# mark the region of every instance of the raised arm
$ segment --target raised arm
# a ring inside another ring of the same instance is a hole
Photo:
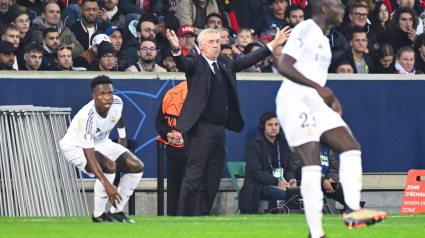
[[[167,29],[167,38],[169,41],[171,46],[172,52],[172,57],[174,60],[179,71],[187,73],[193,72],[196,66],[196,60],[192,58],[185,57],[182,52],[181,48],[180,48],[178,39],[174,31],[169,29]]]
[[[262,60],[266,57],[271,54],[273,49],[277,46],[283,44],[288,38],[291,31],[291,29],[288,30],[288,27],[286,27],[281,31],[278,27],[277,29],[276,27],[277,31],[275,39],[265,46],[255,51],[250,52],[249,54],[244,57],[239,57],[234,60],[235,72],[239,72],[253,65]]]

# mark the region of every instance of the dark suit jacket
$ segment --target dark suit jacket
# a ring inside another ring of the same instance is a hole
[[[261,73],[273,73],[272,66],[271,64],[270,64],[266,66],[262,69]]]
[[[187,132],[196,124],[200,116],[203,112],[206,106],[209,97],[209,93],[211,82],[212,71],[208,63],[202,55],[191,52],[185,56],[181,54],[178,56],[172,56],[180,72],[185,72],[188,86],[188,93],[182,108],[178,119],[176,128],[180,131]],[[233,97],[229,97],[229,107],[227,120],[225,128],[235,132],[241,132],[244,127],[244,122],[242,118],[239,101],[236,77],[236,73],[253,65],[271,54],[271,52],[266,45],[263,47],[250,53],[244,57],[239,57],[233,60],[224,54],[220,54],[217,59],[218,65],[222,73],[223,79],[227,78],[229,83],[229,89]]]
[[[255,137],[249,141],[245,148],[244,156],[246,164],[244,183],[239,195],[239,205],[241,213],[252,214],[258,213],[260,197],[263,187],[268,185],[277,186],[279,181],[278,178],[274,177],[269,166],[267,140],[263,132],[258,131]],[[295,154],[291,152],[284,135],[281,131],[276,139],[279,140],[281,159],[281,165],[284,170],[284,177],[286,181],[290,181],[291,179],[295,179],[292,162],[294,161]]]

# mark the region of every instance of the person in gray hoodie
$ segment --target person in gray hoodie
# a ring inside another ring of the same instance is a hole
[[[36,42],[42,44],[43,40],[43,33],[44,29],[49,28],[55,28],[58,30],[61,44],[64,45],[69,45],[73,47],[73,55],[72,53],[73,58],[77,57],[81,53],[84,51],[83,47],[80,43],[75,37],[69,28],[65,27],[63,23],[60,18],[61,12],[60,14],[60,9],[59,5],[55,2],[50,2],[44,6],[43,10],[42,15],[34,19],[33,24],[33,35]]]

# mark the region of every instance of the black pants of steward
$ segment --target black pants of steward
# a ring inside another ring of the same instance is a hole
[[[209,215],[215,198],[219,188],[225,157],[225,152],[226,138],[224,126],[204,123],[200,122],[196,131],[187,137],[189,151],[188,156],[188,164],[186,168],[185,177],[181,188],[178,209],[178,216],[202,216]]]
[[[172,216],[176,216],[177,214],[178,203],[179,199],[182,182],[184,178],[185,173],[188,160],[188,156],[167,156],[167,215]]]

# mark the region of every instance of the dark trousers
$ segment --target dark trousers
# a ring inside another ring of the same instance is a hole
[[[188,161],[188,156],[167,156],[167,215],[172,216],[176,216],[177,214],[178,203],[179,199],[182,182],[183,181]]]
[[[285,190],[269,186],[270,185],[263,185],[263,188],[260,196],[262,200],[270,201],[275,200],[285,200],[286,192]]]
[[[209,215],[216,195],[218,191],[225,159],[225,151],[226,139],[224,126],[203,123],[199,123],[196,131],[189,133],[187,137],[189,153],[185,176],[181,189],[177,214],[180,216],[198,216]]]
[[[327,192],[323,190],[323,194],[329,198],[334,199],[336,201],[337,201],[343,205],[345,209],[347,207],[344,200],[344,196],[342,187],[341,183],[338,182],[338,186],[336,191],[333,193],[327,193]]]

